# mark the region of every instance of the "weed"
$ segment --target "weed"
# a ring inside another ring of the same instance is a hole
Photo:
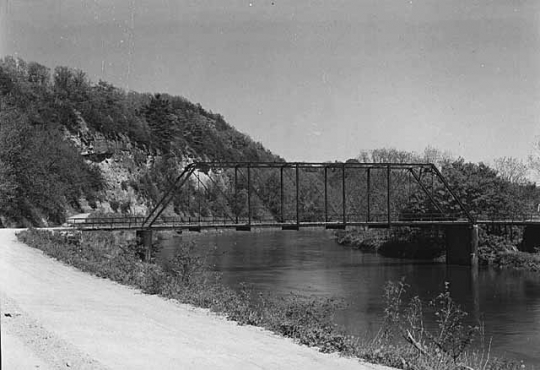
[[[403,280],[396,282],[388,282],[385,287],[384,297],[386,302],[384,325],[373,341],[364,345],[360,355],[371,361],[405,369],[520,369],[522,364],[511,361],[504,361],[491,357],[490,353],[491,345],[484,347],[483,325],[473,326],[465,325],[464,321],[467,315],[450,296],[449,284],[445,283],[444,290],[431,300],[425,303],[417,295],[408,300],[404,299],[408,286]],[[431,328],[426,327],[425,323],[428,313],[434,316],[435,327]],[[480,350],[471,349],[471,345],[474,340],[480,340]]]
[[[166,264],[166,272],[178,279],[185,285],[191,284],[195,279],[199,279],[209,270],[208,259],[212,250],[201,255],[197,250],[196,244],[191,241],[182,243],[178,246],[172,259]]]

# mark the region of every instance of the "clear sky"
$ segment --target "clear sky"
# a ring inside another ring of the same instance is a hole
[[[227,121],[288,160],[341,160],[356,156],[361,150],[388,147],[421,152],[428,144],[472,161],[489,160],[500,156],[527,157],[540,130],[540,0],[129,0],[0,0],[0,54],[18,56],[50,66],[65,65],[85,70],[93,81],[104,79],[118,86],[139,91],[166,92],[184,97],[224,116]]]

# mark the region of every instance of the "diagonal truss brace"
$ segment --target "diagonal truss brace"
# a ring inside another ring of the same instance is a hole
[[[184,169],[181,173],[169,187],[162,197],[154,207],[144,221],[142,226],[145,228],[150,228],[163,212],[172,199],[174,195],[174,189],[181,187],[188,181],[190,177],[194,172],[196,168],[196,164],[191,164],[184,168]]]
[[[446,189],[451,195],[453,198],[458,204],[462,212],[463,211],[464,212],[468,219],[471,224],[476,224],[476,220],[475,219],[460,200],[450,186],[447,181],[442,174],[437,168],[434,164],[430,164],[432,169],[435,174],[444,185]]]
[[[410,173],[411,173],[416,181],[420,186],[422,190],[429,198],[432,203],[442,215],[444,212],[438,203],[429,192],[429,191],[421,181],[421,177],[418,175],[416,173],[413,169],[414,168],[409,168]]]

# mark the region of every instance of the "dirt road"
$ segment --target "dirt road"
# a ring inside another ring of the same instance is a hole
[[[383,369],[383,367],[360,363],[358,360],[341,358],[336,355],[326,355],[255,327],[242,327],[206,311],[145,294],[107,280],[88,275],[45,256],[42,252],[28,247],[16,241],[15,230],[0,229],[0,294],[2,357],[3,369],[185,369]]]

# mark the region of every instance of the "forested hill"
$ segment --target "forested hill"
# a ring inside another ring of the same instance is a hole
[[[247,161],[283,161],[279,157],[228,124],[221,115],[206,110],[182,97],[126,91],[103,81],[91,82],[84,72],[67,67],[57,67],[52,70],[38,63],[7,57],[0,61],[0,225],[38,225],[63,223],[67,214],[93,210],[108,212],[143,213],[160,192],[160,187],[186,163],[194,160]]]

